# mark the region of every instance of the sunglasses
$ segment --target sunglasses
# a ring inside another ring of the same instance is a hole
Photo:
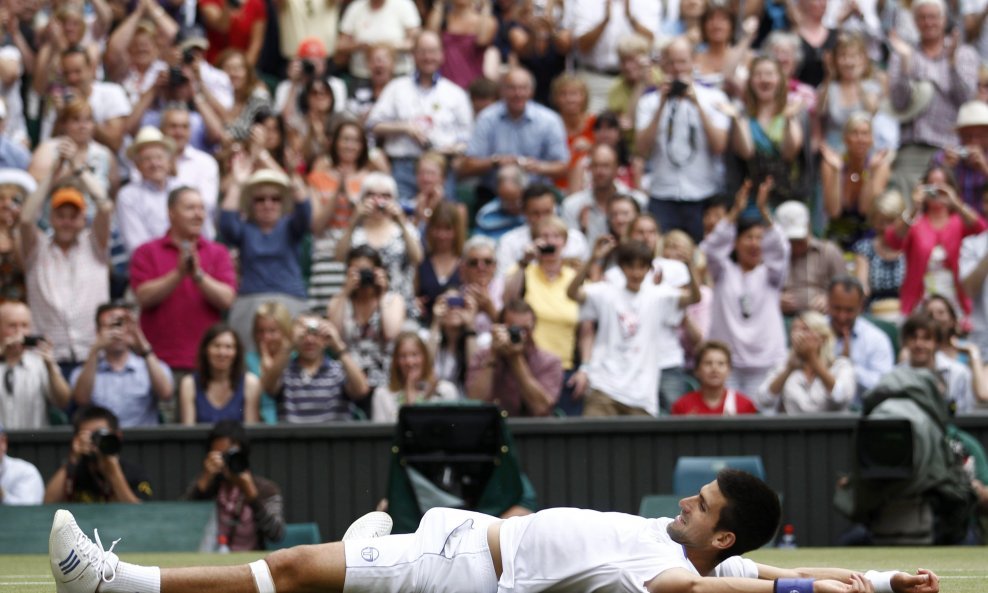
[[[282,201],[282,197],[279,195],[258,195],[253,197],[253,203],[259,203],[270,202],[279,203]]]
[[[494,265],[495,261],[493,258],[469,258],[466,263],[470,267],[478,267],[482,264],[486,266],[490,266]]]

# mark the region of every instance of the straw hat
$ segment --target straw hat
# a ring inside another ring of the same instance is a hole
[[[139,151],[146,146],[153,145],[158,145],[166,149],[170,155],[175,153],[175,145],[171,138],[166,137],[158,128],[151,126],[144,126],[139,131],[133,142],[127,149],[127,157],[134,161]]]

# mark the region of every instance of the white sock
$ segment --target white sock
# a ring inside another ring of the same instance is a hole
[[[116,576],[110,583],[102,582],[97,589],[99,593],[160,593],[161,585],[160,568],[141,566],[120,561],[116,568]]]

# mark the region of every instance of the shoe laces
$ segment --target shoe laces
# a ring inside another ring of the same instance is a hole
[[[100,537],[98,533],[98,529],[94,529],[95,544],[81,530],[77,530],[77,541],[80,550],[87,558],[98,573],[102,581],[106,583],[112,582],[116,576],[116,566],[108,562],[108,557],[113,551],[120,539],[114,540],[109,549],[104,550]],[[108,569],[110,573],[110,577],[106,575]]]

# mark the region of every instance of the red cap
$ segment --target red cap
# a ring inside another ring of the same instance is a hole
[[[299,45],[296,54],[298,58],[303,59],[311,59],[309,58],[323,59],[327,57],[327,51],[324,42],[316,37],[307,37],[302,40]]]

